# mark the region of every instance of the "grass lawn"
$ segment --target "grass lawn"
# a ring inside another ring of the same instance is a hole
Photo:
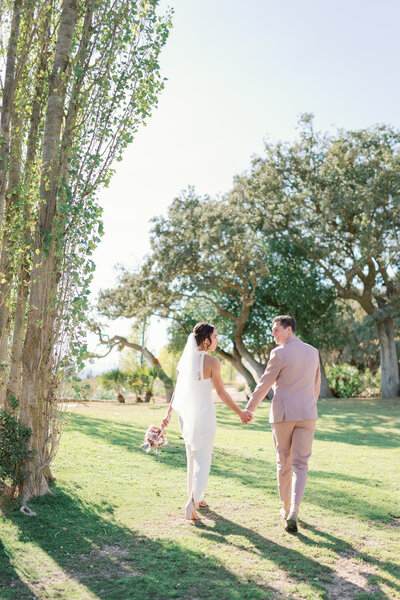
[[[66,428],[53,470],[57,480],[52,494],[29,503],[38,516],[30,518],[15,510],[0,517],[0,599],[73,599],[163,600],[169,598],[193,600],[329,599],[338,600],[400,599],[400,402],[393,400],[332,400],[319,402],[319,416],[306,493],[301,509],[301,528],[297,535],[286,534],[278,514],[279,505],[275,477],[275,460],[268,417],[268,402],[259,407],[254,423],[245,428],[223,404],[217,404],[218,426],[207,498],[210,508],[203,510],[201,523],[187,523],[183,517],[186,500],[184,445],[178,434],[176,414],[168,432],[169,445],[158,454],[145,454],[140,448],[147,425],[161,421],[166,405],[94,403],[68,408]]]

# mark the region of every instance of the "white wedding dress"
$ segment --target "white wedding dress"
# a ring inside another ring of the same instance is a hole
[[[204,357],[206,352],[198,350],[193,339],[189,338],[181,360],[173,407],[179,413],[179,425],[185,442],[187,459],[187,478],[188,496],[193,498],[194,502],[198,503],[204,499],[211,464],[212,452],[216,429],[216,415],[214,403],[212,399],[212,382],[211,378],[204,379]]]
[[[212,399],[212,382],[211,378],[204,379],[204,358],[205,352],[200,351],[200,366],[199,373],[200,377],[196,384],[198,388],[199,408],[195,424],[194,426],[196,430],[193,437],[197,442],[186,444],[187,466],[187,478],[188,498],[193,497],[194,502],[197,503],[203,500],[205,495],[211,464],[213,447],[216,430],[216,415],[214,403]]]

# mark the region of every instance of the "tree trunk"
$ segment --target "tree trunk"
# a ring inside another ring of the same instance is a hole
[[[52,442],[50,431],[51,411],[52,413],[51,376],[53,361],[54,331],[55,310],[54,305],[59,276],[54,255],[52,250],[48,256],[43,252],[41,265],[33,268],[30,301],[23,351],[22,370],[22,386],[20,408],[20,421],[23,426],[31,428],[32,434],[29,440],[29,449],[34,451],[33,460],[24,462],[23,471],[27,474],[21,486],[24,502],[32,497],[44,495],[49,491],[45,474],[45,467],[49,467],[49,457],[48,444]]]
[[[3,335],[0,335],[0,407],[3,407],[8,412],[10,407],[7,405],[6,398],[6,387],[9,369],[9,361],[8,357],[9,347],[8,335],[9,333],[11,320],[8,306],[5,304],[0,307],[0,325]]]
[[[25,331],[25,317],[28,291],[27,272],[21,269],[20,276],[14,322],[14,326],[9,375],[6,394],[6,408],[11,409],[10,401],[12,396],[19,399],[21,391],[22,357],[22,353]]]
[[[36,362],[35,364],[37,368],[36,377],[32,377],[30,371],[28,374],[25,363],[23,373],[26,382],[27,379],[30,385],[23,385],[20,415],[20,421],[23,426],[31,428],[32,434],[29,440],[29,449],[34,451],[33,461],[26,461],[23,467],[25,473],[25,477],[21,486],[21,490],[24,501],[28,500],[32,497],[40,496],[44,495],[50,491],[48,485],[44,469],[47,465],[46,442],[45,435],[47,431],[46,406],[45,397],[43,391],[46,375]],[[30,350],[25,347],[25,351]]]
[[[11,319],[8,301],[10,296],[12,282],[16,277],[16,256],[22,245],[19,236],[15,240],[15,223],[20,221],[22,217],[20,207],[21,201],[19,187],[21,175],[22,145],[22,140],[20,132],[22,128],[22,120],[14,108],[12,114],[12,128],[10,150],[9,178],[6,202],[6,209],[0,261],[0,271],[6,282],[0,285],[0,363],[1,367],[0,384],[0,405],[4,405],[5,410],[10,410],[6,397],[6,392],[9,369],[9,343]]]
[[[6,407],[10,407],[9,400],[12,395],[19,399],[21,392],[22,360],[22,354],[25,332],[25,320],[30,278],[30,263],[27,253],[31,245],[31,233],[29,222],[32,217],[28,198],[24,196],[24,204],[23,217],[24,221],[23,244],[25,248],[25,253],[18,276],[19,283],[18,287],[14,321],[14,326],[9,375],[6,394]],[[38,131],[44,103],[45,87],[45,77],[48,61],[48,38],[44,36],[42,51],[38,63],[36,77],[37,82],[34,93],[27,146],[26,161],[27,166],[25,175],[24,188],[29,189],[32,182],[32,178],[38,153]],[[43,30],[46,31],[47,19]]]
[[[47,406],[49,395],[49,380],[53,356],[53,330],[55,314],[55,304],[59,280],[57,256],[59,242],[56,238],[56,209],[59,190],[60,168],[59,145],[63,119],[63,107],[65,96],[65,84],[64,77],[68,64],[77,17],[77,6],[75,0],[64,0],[51,75],[49,79],[49,92],[43,138],[42,167],[40,186],[41,206],[39,216],[39,224],[35,233],[35,250],[38,255],[38,263],[33,266],[28,317],[23,353],[23,369],[20,420],[21,424],[32,429],[29,446],[35,453],[32,461],[26,461],[23,466],[26,476],[22,484],[22,496],[25,501],[32,497],[44,495],[49,489],[44,470],[48,466],[47,437],[49,424]]]
[[[319,398],[332,398],[333,396],[332,392],[330,388],[322,360],[320,354],[320,364],[321,384]]]
[[[251,391],[253,391],[256,386],[256,382],[252,374],[243,364],[238,350],[234,347],[234,354],[232,355],[218,347],[217,346],[216,352],[223,358],[229,361],[234,367],[245,379]]]
[[[168,389],[165,385],[165,394],[166,402],[170,403],[169,402],[171,401],[173,393],[174,393],[174,387],[168,387]]]
[[[262,376],[265,370],[265,366],[258,362],[245,346],[241,338],[235,338],[235,345],[242,358],[256,371],[258,378]]]
[[[11,116],[13,99],[15,91],[15,84],[16,60],[18,43],[20,28],[22,0],[14,0],[13,12],[10,35],[8,45],[4,87],[2,97],[2,104],[0,124],[0,228],[3,221],[5,199],[7,186],[7,176],[9,159],[10,131]]]
[[[394,330],[394,320],[389,317],[384,320],[377,323],[380,347],[381,381],[381,389],[382,397],[395,397],[399,395],[399,369],[396,348]]]

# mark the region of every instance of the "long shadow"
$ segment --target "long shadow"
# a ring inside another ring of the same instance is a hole
[[[306,545],[316,545],[324,547],[334,552],[341,557],[346,557],[360,560],[366,563],[372,564],[380,569],[390,574],[397,582],[397,583],[387,579],[381,575],[374,575],[374,580],[393,588],[397,591],[400,591],[400,565],[389,561],[383,561],[370,556],[368,553],[355,550],[353,546],[344,540],[317,528],[305,522],[302,522],[302,529],[313,532],[313,534],[319,538],[317,542],[311,539],[301,532],[297,534],[298,538]]]
[[[72,415],[69,419],[74,429],[90,437],[95,437],[112,444],[117,445],[142,456],[142,460],[152,460],[174,469],[186,469],[186,457],[183,440],[174,433],[169,436],[169,445],[157,454],[152,452],[146,455],[141,447],[143,440],[143,429],[124,423],[117,423],[116,429],[110,429],[108,421],[96,418]],[[265,459],[252,458],[243,470],[238,474],[237,461],[241,459],[240,449],[235,453],[215,447],[213,453],[212,475],[226,478],[239,479],[243,486],[249,486],[272,494],[276,494],[276,467],[273,459],[269,462]]]
[[[319,402],[319,416],[325,420],[317,425],[315,436],[316,440],[362,446],[386,448],[397,448],[400,443],[400,407],[395,401],[345,400],[338,399]],[[142,441],[144,430],[134,431],[131,425],[124,423],[118,423],[118,430],[110,429],[109,420],[105,419],[83,416],[70,413],[68,417],[69,421],[80,426],[88,434],[96,435],[98,427],[102,429],[102,435],[107,441],[121,445],[131,446],[133,433],[139,446]],[[258,410],[257,418],[248,426],[243,425],[240,421],[225,417],[226,408],[221,406],[217,405],[218,424],[233,429],[263,431],[270,432],[270,426],[268,422],[268,407],[263,407]],[[389,428],[388,423],[392,426],[398,421],[397,432]],[[157,414],[160,407],[152,407]]]
[[[310,502],[330,511],[333,506],[342,506],[345,513],[345,507],[349,506],[349,512],[365,520],[378,520],[386,522],[389,517],[385,507],[369,501],[365,496],[361,497],[342,487],[339,482],[359,483],[365,486],[374,488],[378,482],[374,478],[364,479],[345,473],[325,473],[313,470],[312,465],[309,474],[309,480],[306,491],[306,497]],[[158,454],[152,453],[145,455],[140,447],[143,440],[143,429],[133,425],[118,422],[111,428],[108,420],[78,415],[71,415],[69,419],[75,430],[79,431],[88,436],[98,438],[111,444],[126,448],[130,452],[134,452],[143,455],[142,460],[150,460],[159,462],[171,469],[186,469],[186,459],[183,440],[179,439],[176,434],[171,433],[169,446]],[[228,479],[238,480],[244,487],[249,487],[260,490],[273,498],[277,497],[276,482],[276,472],[275,457],[252,458],[248,461],[242,458],[239,447],[236,452],[214,447],[211,475]],[[239,470],[237,461],[243,461],[244,468]],[[332,485],[332,479],[336,480],[338,485]],[[322,484],[321,480],[326,481],[326,485]]]
[[[37,517],[29,518],[15,512],[10,514],[13,523],[18,527],[21,541],[36,545],[48,555],[67,578],[69,587],[65,595],[56,597],[84,597],[85,590],[89,590],[98,597],[110,600],[165,600],[169,598],[188,598],[236,600],[241,599],[264,600],[272,597],[273,591],[268,585],[261,585],[254,581],[245,583],[225,567],[219,560],[205,556],[203,552],[190,550],[174,542],[163,539],[152,539],[122,526],[111,518],[104,518],[101,513],[113,511],[105,502],[100,506],[83,504],[79,499],[56,488],[54,494],[31,502],[31,506],[37,513]],[[9,571],[3,584],[6,589],[12,580],[13,574]],[[25,598],[21,595],[10,598]]]
[[[237,600],[241,599],[264,600],[275,597],[272,586],[251,580],[246,582],[237,577],[218,560],[163,539],[152,539],[122,526],[110,518],[101,516],[113,509],[104,501],[101,506],[84,506],[80,499],[55,488],[54,494],[34,501],[31,505],[39,513],[36,518],[28,518],[18,513],[11,513],[10,518],[19,529],[21,541],[38,546],[56,562],[60,570],[76,584],[76,589],[70,588],[71,597],[89,590],[97,596],[109,600],[160,600],[197,597],[202,600]],[[298,551],[276,543],[254,531],[209,510],[206,514],[214,523],[213,527],[202,523],[196,526],[197,534],[214,542],[235,547],[255,559],[262,557],[271,561],[294,581],[305,582],[315,591],[324,594],[324,582],[336,579],[351,592],[351,598],[366,591],[338,577],[330,566],[323,565]],[[297,535],[303,544],[327,547],[340,555],[344,552],[374,564],[395,576],[396,566],[391,563],[383,564],[365,553],[357,553],[347,542],[303,523],[306,532]],[[32,598],[33,592],[20,582],[8,596],[3,594],[1,598],[19,599]],[[7,590],[15,580],[15,572],[6,554],[8,565],[5,569],[1,590]],[[377,599],[390,598],[377,587],[383,583],[397,590],[399,586],[384,577],[375,577]],[[315,541],[306,536],[309,529],[321,539]]]
[[[202,522],[197,526],[200,537],[204,537],[216,543],[228,544],[240,550],[249,552],[257,557],[261,556],[274,562],[278,567],[283,568],[288,575],[294,580],[304,581],[319,593],[326,591],[320,581],[332,583],[334,580],[341,588],[346,590],[346,597],[354,598],[365,594],[365,590],[359,586],[341,578],[331,567],[306,556],[300,551],[280,545],[252,530],[223,517],[212,510],[206,512],[208,518],[214,521],[214,525],[210,526]],[[340,553],[344,551],[352,555],[381,567],[381,562],[364,553],[359,553],[353,549],[351,545],[340,539],[330,536],[325,546]],[[383,583],[397,590],[398,586],[384,577],[374,578],[374,598],[381,600],[390,598],[378,587],[378,583]],[[317,547],[324,545],[310,539],[304,533],[295,534],[303,543]],[[394,566],[391,562],[388,571],[393,574]],[[233,542],[228,539],[229,535],[235,537]],[[321,534],[319,530],[313,528],[314,532]],[[242,538],[243,542],[238,542],[236,538]]]
[[[0,596],[1,600],[13,600],[17,598],[23,600],[32,598],[32,592],[28,586],[22,581],[11,561],[10,555],[5,549],[1,539],[0,540]]]

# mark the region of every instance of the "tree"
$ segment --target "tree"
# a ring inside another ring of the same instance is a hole
[[[141,396],[144,396],[144,401],[149,402],[153,395],[153,389],[155,380],[158,375],[158,372],[155,366],[150,368],[145,366],[141,366],[131,372],[128,376],[128,380],[131,386],[134,390],[138,400],[142,401]]]
[[[363,372],[368,369],[375,374],[379,371],[379,341],[377,335],[377,331],[373,321],[365,312],[357,302],[353,300],[343,301],[343,312],[337,328],[344,333],[344,343],[338,344],[328,352],[328,362],[337,364],[348,363]],[[397,335],[399,330],[397,325],[396,329]]]
[[[96,197],[99,188],[109,183],[115,160],[119,160],[139,127],[149,116],[163,85],[159,72],[158,56],[167,39],[170,22],[169,14],[157,16],[157,0],[114,0],[110,3],[103,0],[57,0],[49,4],[35,0],[15,0],[4,5],[1,47],[6,49],[5,81],[2,90],[0,157],[0,216],[4,213],[1,235],[0,270],[0,360],[2,364],[0,395],[7,411],[18,403],[20,424],[33,432],[28,443],[34,459],[24,464],[25,477],[20,487],[24,500],[48,492],[49,465],[54,453],[58,428],[55,424],[57,384],[64,373],[81,364],[81,355],[85,350],[81,323],[87,307],[88,288],[94,266],[90,257],[102,234],[101,213]]]
[[[150,367],[155,369],[157,373],[157,377],[161,380],[165,388],[166,399],[168,402],[171,400],[174,388],[174,383],[172,378],[166,373],[157,357],[145,346],[129,340],[125,337],[117,335],[111,336],[103,333],[101,325],[99,323],[92,320],[88,320],[87,323],[89,330],[98,335],[99,343],[107,347],[107,352],[103,355],[91,353],[89,356],[92,358],[103,358],[106,356],[115,348],[121,351],[126,348],[139,352],[147,361],[149,363]],[[136,329],[135,325],[132,329]]]
[[[113,369],[101,375],[101,383],[104,388],[107,389],[115,390],[117,395],[116,397],[117,401],[121,403],[125,403],[125,399],[123,394],[123,390],[124,384],[128,382],[128,378],[127,374],[123,372],[119,369]]]
[[[400,233],[400,133],[389,126],[378,126],[358,131],[340,131],[335,135],[322,135],[314,132],[311,117],[306,115],[301,119],[299,139],[292,144],[266,144],[264,157],[254,158],[249,172],[236,180],[232,203],[240,202],[244,209],[250,212],[259,229],[267,239],[272,235],[289,240],[303,250],[323,272],[326,280],[332,282],[340,298],[357,301],[376,324],[379,339],[382,394],[385,398],[399,394],[398,358],[396,353],[394,320],[399,313],[400,301],[399,241]]]
[[[254,377],[242,362],[242,334],[252,304],[258,280],[267,271],[261,258],[262,254],[250,240],[245,245],[242,240],[250,234],[239,213],[226,213],[226,203],[198,197],[192,189],[172,203],[166,218],[162,217],[155,219],[152,231],[152,254],[139,271],[132,274],[122,273],[120,285],[114,290],[106,290],[100,294],[99,310],[108,317],[131,316],[138,318],[152,314],[168,318],[172,316],[178,323],[185,302],[191,298],[196,297],[215,307],[216,311],[233,322],[235,330],[233,348],[231,353],[219,348],[218,353],[234,364],[235,368],[244,376],[251,387],[255,385]],[[235,304],[235,312],[229,311],[227,307],[228,300]],[[218,296],[219,289],[224,291],[224,296]]]
[[[216,200],[199,197],[190,189],[172,203],[167,216],[155,218],[151,235],[152,251],[142,267],[133,273],[122,272],[119,285],[114,289],[101,291],[99,302],[99,311],[111,318],[122,316],[140,318],[153,314],[170,319],[175,323],[173,331],[175,337],[183,343],[177,332],[182,331],[182,338],[188,335],[196,321],[207,319],[215,324],[220,334],[220,343],[216,352],[232,364],[245,378],[251,389],[255,387],[255,379],[247,364],[261,376],[273,341],[268,329],[273,316],[290,308],[301,314],[300,306],[307,306],[309,315],[315,321],[313,329],[316,333],[316,324],[332,315],[335,294],[323,284],[317,268],[304,252],[290,248],[286,244],[269,241],[253,226],[250,218],[238,203],[234,205],[227,198]],[[291,299],[290,279],[293,285],[302,290],[302,296],[294,294]],[[304,332],[309,324],[303,316]]]

